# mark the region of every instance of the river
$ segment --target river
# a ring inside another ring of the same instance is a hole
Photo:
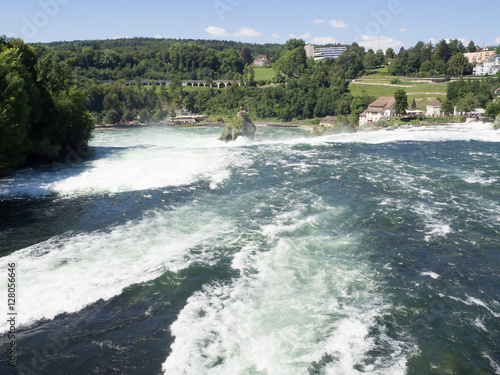
[[[0,288],[2,347],[1,373],[54,374],[442,374],[500,374],[500,133],[484,123],[445,125],[307,138],[300,129],[259,128],[255,143],[241,139],[229,145],[217,140],[223,128],[211,127],[191,128],[151,127],[95,131],[90,155],[69,154],[66,162],[19,171],[0,180]],[[15,264],[15,342],[16,368],[7,366],[9,320],[7,280],[9,264]]]

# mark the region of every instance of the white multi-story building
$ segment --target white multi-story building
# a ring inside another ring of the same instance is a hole
[[[473,74],[478,76],[491,75],[496,75],[500,70],[500,55],[497,55],[489,57],[489,59],[482,64],[477,65],[474,67]]]
[[[469,63],[482,63],[486,61],[490,57],[494,55],[495,55],[495,50],[487,50],[485,49],[484,51],[468,53],[464,53],[464,56],[468,59]]]
[[[306,54],[307,58],[314,57],[314,51],[315,47],[314,44],[306,44],[305,48]]]
[[[381,97],[378,99],[369,105],[369,106],[364,112],[359,115],[359,125],[362,126],[376,123],[382,119],[389,120],[395,116],[395,97]]]
[[[331,47],[315,48],[314,44],[307,44],[305,47],[307,57],[313,57],[316,61],[327,59],[336,59],[341,56],[343,52],[347,50],[347,47]]]

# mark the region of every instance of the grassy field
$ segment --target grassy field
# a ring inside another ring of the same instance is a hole
[[[272,68],[254,68],[255,74],[255,79],[256,81],[263,80],[267,81],[268,80],[272,80],[276,75],[276,71]]]
[[[368,85],[352,83],[348,86],[353,96],[369,95],[377,98],[383,96],[393,97],[395,92],[400,89],[402,89],[407,93],[409,105],[410,105],[415,97],[417,105],[417,109],[424,110],[427,104],[436,99],[441,98],[443,101],[446,97],[447,84],[445,83],[434,84],[422,83],[402,82],[401,85],[413,87],[403,87],[405,88],[389,85],[387,87],[388,81],[374,80],[365,80],[362,82],[377,83]]]

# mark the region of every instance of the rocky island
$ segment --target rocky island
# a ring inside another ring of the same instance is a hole
[[[255,136],[256,127],[253,123],[249,118],[247,113],[239,112],[235,119],[231,123],[227,125],[224,132],[219,139],[226,142],[235,141],[239,136],[245,137],[253,141]]]

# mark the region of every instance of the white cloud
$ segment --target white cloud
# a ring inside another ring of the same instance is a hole
[[[118,37],[113,37],[113,40],[126,39],[131,39],[131,37],[129,36],[116,36]]]
[[[312,23],[317,24],[321,24],[326,22],[325,20],[321,19],[314,19],[316,20],[312,21]]]
[[[500,36],[496,38],[495,42],[498,44],[500,44]]]
[[[338,28],[346,28],[348,26],[344,21],[338,20],[332,20],[327,22],[331,25],[333,26],[331,27]]]
[[[228,34],[224,28],[214,26],[210,26],[205,29],[205,31],[209,34],[215,36],[227,36]]]
[[[279,34],[275,32],[273,33],[272,34],[272,38],[275,39],[279,39],[283,37]]]
[[[386,36],[380,36],[362,35],[359,39],[359,44],[367,49],[372,49],[375,51],[379,49],[386,50],[389,48],[393,48],[393,49],[402,47],[404,45],[403,42],[394,39]]]
[[[406,28],[402,28],[398,31],[403,32],[407,32],[407,29]]]
[[[307,39],[311,36],[310,35],[307,31],[306,33],[298,35],[294,34],[290,34],[290,36],[291,38],[302,39],[306,40]]]
[[[163,39],[163,36],[159,34],[157,34],[153,36],[155,37],[153,38],[159,39]]]
[[[311,40],[312,45],[313,44],[319,45],[332,44],[336,44],[340,42],[336,39],[332,37],[316,37]]]
[[[438,40],[434,39],[435,38],[430,38],[428,42],[432,43],[433,45],[438,43]]]
[[[261,32],[260,32],[248,27],[243,27],[237,32],[232,35],[239,37],[243,36],[250,37],[260,36],[261,34]]]

